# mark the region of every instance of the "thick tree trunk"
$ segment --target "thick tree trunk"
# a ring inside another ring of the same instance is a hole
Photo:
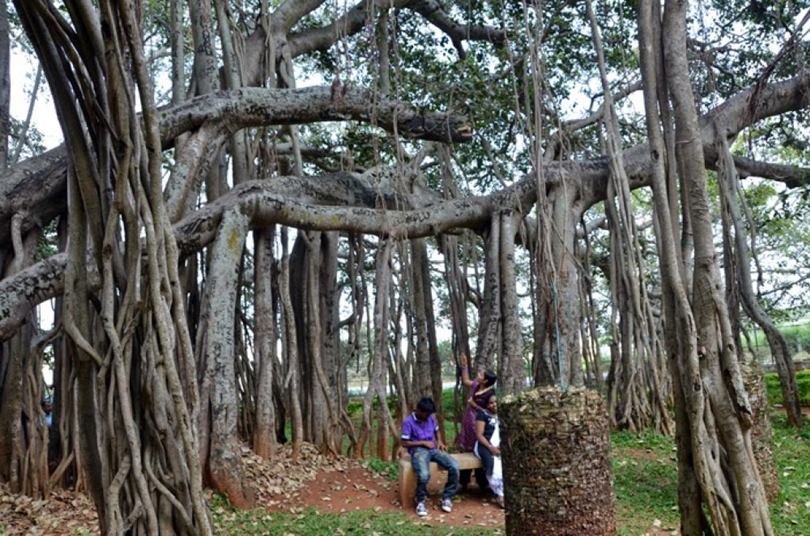
[[[199,370],[202,377],[200,389],[200,409],[198,430],[202,454],[201,459],[206,469],[206,478],[211,485],[225,494],[233,504],[243,508],[251,505],[254,499],[249,483],[243,478],[237,431],[237,423],[239,408],[234,362],[236,357],[234,328],[238,289],[238,274],[244,243],[248,230],[248,219],[236,210],[224,215],[217,238],[212,248],[210,266],[206,283],[201,322],[205,327],[200,331],[201,337],[196,346],[200,354]]]
[[[291,412],[292,432],[292,459],[297,461],[304,438],[304,427],[302,409],[299,396],[300,390],[300,371],[298,347],[298,339],[294,308],[292,302],[290,291],[290,257],[287,248],[287,228],[282,226],[281,235],[282,258],[279,281],[280,297],[282,305],[282,314],[284,326],[282,341],[282,347],[285,351],[284,359],[287,369],[285,376],[285,387],[289,386],[287,390],[287,398]]]
[[[10,106],[10,31],[8,15],[7,2],[4,0],[0,3],[0,171],[5,171],[9,161]],[[35,92],[30,99],[34,100],[36,97]]]
[[[424,275],[422,265],[426,256],[424,241],[420,239],[411,241],[411,252],[410,261],[407,265],[409,274],[411,294],[411,309],[413,316],[413,329],[416,340],[416,361],[414,369],[414,398],[420,398],[426,396],[434,396],[431,369],[431,364],[429,338],[429,323],[433,322],[433,318],[428,318],[426,299],[425,285],[430,285],[429,280],[424,282]]]
[[[693,364],[696,351],[694,339],[694,322],[686,295],[680,251],[676,245],[677,213],[678,202],[674,158],[674,137],[669,120],[663,58],[661,46],[660,4],[646,0],[639,7],[639,35],[647,130],[650,141],[650,155],[653,162],[653,191],[657,244],[659,251],[659,269],[662,275],[662,292],[665,323],[664,329],[674,397],[678,470],[678,501],[681,519],[681,533],[686,534],[703,534],[711,531],[702,507],[701,492],[696,467],[699,462],[693,452],[689,409],[687,404],[689,392],[682,386],[681,363]],[[658,111],[659,103],[663,111],[660,117]]]
[[[770,409],[767,396],[767,389],[764,379],[764,371],[755,363],[744,363],[742,367],[743,379],[751,402],[753,426],[751,432],[751,440],[758,471],[762,480],[765,492],[769,501],[773,501],[779,496],[779,483],[778,474],[773,452],[774,445],[771,423],[768,413]]]
[[[21,21],[40,58],[52,91],[72,166],[68,179],[69,231],[63,322],[76,362],[76,396],[79,448],[78,455],[86,472],[89,490],[98,508],[102,533],[211,533],[204,497],[192,421],[196,406],[193,359],[177,269],[177,247],[164,208],[161,189],[161,147],[152,89],[147,75],[140,30],[133,11],[123,4],[103,2],[99,12],[89,4],[62,12],[44,0],[14,2]],[[91,292],[88,277],[94,269],[101,278],[100,292]],[[139,100],[144,120],[139,122],[132,106]],[[181,377],[176,362],[180,361],[192,377]],[[54,23],[53,17],[71,17]],[[93,293],[97,299],[87,303]]]
[[[302,391],[298,393],[305,421],[305,439],[315,444],[324,451],[337,453],[339,413],[337,409],[333,370],[325,368],[324,358],[328,357],[331,362],[334,354],[324,352],[334,347],[333,330],[328,334],[324,333],[324,320],[329,324],[333,324],[333,310],[323,311],[322,288],[334,288],[335,267],[323,269],[324,263],[335,263],[336,249],[329,246],[328,238],[323,233],[315,232],[306,235],[299,233],[291,259],[295,270],[290,274],[292,303],[295,312],[296,328],[301,369]],[[329,347],[325,342],[326,335],[330,336]],[[331,380],[327,370],[331,372]]]
[[[502,326],[502,337],[501,352],[498,363],[499,367],[500,388],[505,395],[520,393],[526,386],[525,380],[526,376],[523,357],[523,338],[518,310],[518,303],[515,270],[515,256],[514,251],[516,214],[512,211],[505,211],[497,215],[500,219],[500,242],[499,246],[501,310]]]
[[[580,332],[579,275],[575,260],[574,242],[576,238],[576,227],[581,217],[583,206],[581,194],[574,183],[559,184],[549,191],[545,217],[553,221],[553,226],[543,227],[537,239],[536,249],[538,277],[537,284],[538,315],[535,321],[535,337],[539,336],[539,342],[535,342],[534,354],[534,365],[535,385],[560,385],[564,389],[569,385],[583,385],[583,376],[579,336]]]
[[[494,214],[490,219],[488,232],[485,237],[485,265],[483,301],[479,310],[479,325],[475,359],[475,370],[484,367],[489,368],[494,367],[498,355],[500,351],[501,333],[501,315],[500,270],[501,265],[499,253],[501,241],[500,235],[501,231],[500,218]]]

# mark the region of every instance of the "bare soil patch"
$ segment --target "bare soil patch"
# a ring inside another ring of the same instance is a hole
[[[428,501],[429,516],[423,519],[416,517],[413,505],[406,505],[404,509],[398,500],[397,484],[367,469],[356,462],[352,462],[352,466],[322,473],[294,494],[292,499],[285,504],[271,504],[270,509],[298,513],[312,507],[320,512],[341,513],[353,510],[394,511],[402,511],[414,520],[429,525],[447,525],[463,527],[484,527],[495,528],[504,526],[504,512],[491,499],[491,495],[482,495],[473,483],[467,492],[456,496],[452,513],[445,513],[439,508],[441,497],[440,492],[442,483],[439,479],[429,487],[431,494]]]

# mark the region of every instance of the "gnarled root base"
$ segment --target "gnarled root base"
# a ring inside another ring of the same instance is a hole
[[[609,461],[608,419],[604,401],[596,391],[572,387],[564,394],[556,387],[543,387],[524,393],[517,397],[507,397],[501,405],[503,469],[506,488],[506,527],[508,535],[573,536],[587,534],[593,536],[616,534],[616,529],[611,472]]]

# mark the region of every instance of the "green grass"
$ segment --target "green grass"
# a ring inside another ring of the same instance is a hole
[[[661,520],[663,528],[677,528],[679,524],[676,493],[677,487],[677,471],[673,439],[650,432],[636,434],[625,432],[618,432],[611,435],[611,454],[614,476],[614,488],[617,499],[616,506],[617,521],[620,535],[638,535],[647,533],[655,519]]]
[[[780,494],[771,505],[772,522],[775,534],[795,536],[810,534],[810,428],[806,427],[800,431],[788,427],[784,414],[772,415],[772,421],[774,432],[774,448],[780,483]]]
[[[365,461],[365,466],[370,470],[383,476],[392,481],[397,481],[399,472],[397,461],[386,461],[375,458]]]
[[[615,491],[617,498],[617,518],[620,534],[629,536],[647,533],[654,519],[660,520],[663,528],[678,528],[676,455],[672,438],[650,433],[633,434],[619,431],[611,436]],[[771,517],[775,534],[782,536],[806,536],[810,531],[810,428],[798,432],[787,426],[784,415],[775,413],[771,415],[774,434],[774,448],[780,483],[780,495],[771,504]]]
[[[259,509],[244,511],[233,509],[222,497],[214,497],[212,509],[215,526],[218,533],[233,535],[270,535],[333,536],[348,535],[411,536],[418,534],[442,536],[492,536],[503,534],[503,530],[493,529],[464,529],[453,527],[433,527],[412,521],[402,512],[353,511],[339,514],[323,514],[311,509],[298,514],[272,513]]]
[[[770,404],[783,404],[783,398],[778,376],[775,372],[773,373],[766,373],[765,377],[768,394],[768,400]],[[810,369],[797,372],[796,376],[798,391],[801,405],[810,405]]]

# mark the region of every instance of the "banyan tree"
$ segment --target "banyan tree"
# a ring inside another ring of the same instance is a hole
[[[472,355],[475,366],[497,369],[501,391],[522,401],[506,414],[514,438],[544,437],[547,427],[519,428],[539,421],[536,393],[556,393],[554,402],[603,463],[593,465],[599,486],[548,486],[533,496],[518,475],[509,481],[524,510],[601,491],[610,510],[606,428],[653,429],[676,436],[681,533],[773,534],[751,435],[766,415],[750,404],[741,369],[750,356],[740,345],[754,325],[767,335],[791,425],[802,426],[791,352],[772,315],[785,305],[767,292],[784,284],[764,265],[786,251],[774,249],[749,191],[766,186],[798,215],[806,205],[809,170],[802,167],[802,123],[810,97],[803,3],[613,1],[269,0],[16,0],[0,3],[0,478],[18,492],[44,498],[53,486],[74,486],[92,495],[103,533],[212,533],[203,487],[214,488],[239,507],[252,505],[255,491],[242,473],[242,444],[271,459],[279,442],[291,442],[294,457],[306,441],[328,454],[391,457],[399,421],[422,395],[442,398],[443,372],[456,370],[458,354]],[[47,84],[55,112],[46,124],[17,120],[9,104],[9,82],[23,70],[21,57],[36,72],[30,110],[40,87]],[[523,460],[541,474],[551,463],[577,463],[556,452]],[[46,151],[38,140],[40,130],[61,131],[64,143]],[[349,412],[349,397],[362,377],[360,420]],[[444,427],[454,426],[454,415],[438,415]]]

